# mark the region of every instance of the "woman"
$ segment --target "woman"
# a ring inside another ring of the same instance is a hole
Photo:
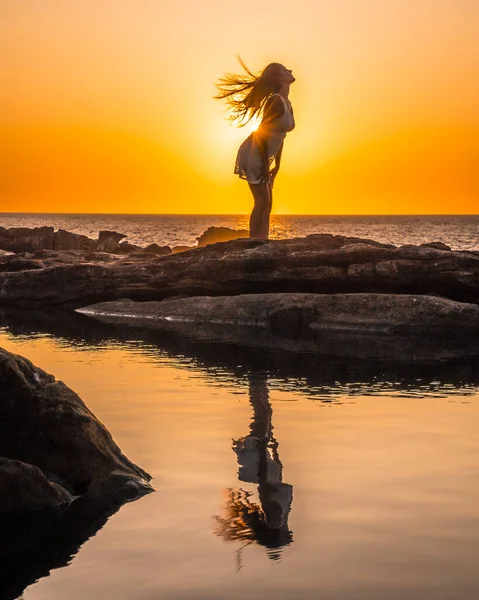
[[[272,192],[274,181],[280,166],[284,140],[286,133],[293,130],[295,125],[292,107],[288,98],[290,86],[295,80],[291,71],[278,63],[270,63],[258,77],[250,72],[243,62],[239,59],[247,75],[228,74],[216,84],[219,92],[215,99],[224,99],[232,107],[230,119],[240,126],[244,126],[254,117],[258,115],[262,117],[259,127],[241,145],[238,152],[234,173],[247,180],[254,199],[254,205],[250,218],[250,238],[268,239],[269,231],[269,222],[272,205]]]

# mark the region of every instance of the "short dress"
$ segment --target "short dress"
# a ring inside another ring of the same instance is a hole
[[[262,160],[260,152],[258,140],[259,136],[266,136],[267,141],[269,164],[272,163],[281,146],[287,133],[294,129],[295,123],[292,109],[290,103],[283,98],[280,94],[273,94],[278,96],[282,99],[285,109],[282,116],[268,123],[267,126],[260,125],[257,131],[255,131],[241,144],[237,155],[234,172],[242,179],[246,179],[248,183],[255,184],[261,183],[264,177]]]

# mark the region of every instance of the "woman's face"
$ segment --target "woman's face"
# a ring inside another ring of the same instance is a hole
[[[285,82],[286,83],[292,83],[296,80],[292,73],[292,70],[288,69],[282,65],[280,69],[279,78],[280,76],[281,81]]]

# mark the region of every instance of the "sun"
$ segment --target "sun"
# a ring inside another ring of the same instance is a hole
[[[251,132],[256,131],[259,127],[261,123],[261,118],[254,116],[249,123],[249,125]]]

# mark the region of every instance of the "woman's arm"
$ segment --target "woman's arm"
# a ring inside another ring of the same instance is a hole
[[[275,165],[274,169],[276,173],[279,171],[284,142],[282,142],[280,147],[275,157]]]

